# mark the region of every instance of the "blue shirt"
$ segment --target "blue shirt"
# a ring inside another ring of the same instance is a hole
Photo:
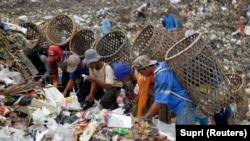
[[[228,125],[227,120],[227,119],[232,118],[232,110],[230,106],[229,105],[225,108],[222,108],[220,112],[214,114],[213,117],[216,124],[217,125]]]
[[[85,65],[80,69],[79,69],[74,72],[69,73],[69,77],[72,78],[82,77],[81,76],[82,74],[89,75],[89,68]]]
[[[168,64],[164,62],[159,62],[155,65],[157,65],[157,68],[154,73],[155,73],[155,102],[157,103],[161,103],[167,105],[170,110],[176,114],[184,107],[187,101],[176,96],[171,92],[174,92],[180,96],[190,100],[190,96],[189,95],[181,84],[177,79],[173,71],[170,69]]]
[[[102,32],[104,35],[110,32],[110,23],[108,19],[106,18],[102,20]]]
[[[178,23],[174,15],[172,14],[170,14],[166,16],[165,15],[164,20],[166,29],[170,30],[176,28],[178,28]]]

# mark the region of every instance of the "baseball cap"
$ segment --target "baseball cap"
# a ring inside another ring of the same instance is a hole
[[[85,57],[83,61],[86,65],[89,65],[90,63],[99,61],[101,57],[97,52],[95,49],[89,49],[85,51]]]
[[[63,51],[60,47],[55,45],[51,45],[48,49],[48,55],[47,60],[50,61],[59,61],[57,60],[62,58],[64,53],[63,52]]]
[[[79,56],[78,56],[74,54],[72,55],[70,55],[67,59],[67,72],[74,72],[76,69],[81,60],[80,60]]]
[[[114,74],[117,79],[121,81],[122,80],[128,76],[129,76],[130,72],[131,72],[131,68],[130,66],[126,64],[121,62],[117,62],[116,64],[115,62],[113,69],[114,67]]]
[[[138,56],[133,62],[133,65],[135,69],[140,70],[145,68],[151,65],[153,65],[157,63],[157,61],[155,60],[150,60],[150,58],[146,55],[140,55],[142,56]]]

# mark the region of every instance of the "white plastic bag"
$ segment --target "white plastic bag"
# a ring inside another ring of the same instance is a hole
[[[250,35],[250,25],[246,25],[244,30],[246,35]]]

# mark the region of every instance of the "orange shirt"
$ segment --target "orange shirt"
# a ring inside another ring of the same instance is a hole
[[[137,113],[137,117],[143,116],[143,111],[147,104],[147,99],[148,101],[149,95],[148,90],[151,89],[150,84],[153,84],[155,80],[154,79],[154,75],[152,75],[148,77],[142,76],[139,72],[137,75],[137,81],[139,89],[138,100],[138,106]]]

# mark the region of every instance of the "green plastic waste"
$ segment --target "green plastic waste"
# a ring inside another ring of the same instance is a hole
[[[128,134],[128,129],[126,128],[113,128],[113,132],[119,134],[123,135]]]

